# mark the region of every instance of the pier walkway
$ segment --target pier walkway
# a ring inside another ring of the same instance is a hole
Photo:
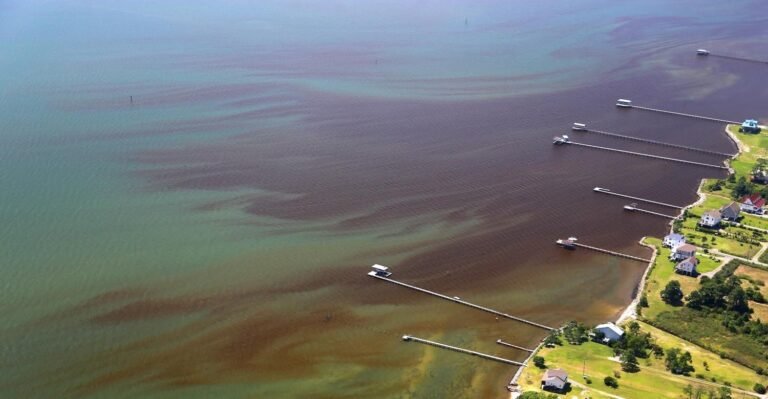
[[[500,345],[505,346],[524,351],[531,353],[532,353],[536,350],[519,346],[509,343],[506,342],[500,339],[499,339],[495,342]]]
[[[575,142],[568,140],[570,141],[561,142],[561,144],[566,144],[586,147],[596,149],[621,153],[631,155],[656,159],[692,165],[728,170],[728,167],[721,165],[716,165],[686,160],[675,158],[656,155],[643,153],[600,146]]]
[[[491,360],[517,366],[524,367],[524,363],[503,358],[479,352],[449,345],[412,336],[405,335],[401,338],[405,341],[410,341],[417,342],[445,349],[447,349]]]
[[[685,113],[653,108],[640,106],[636,105],[631,105],[633,106],[627,108],[635,108],[643,110],[662,113],[680,116],[709,121],[721,123],[732,124],[742,124],[739,122],[717,118],[710,117]]]
[[[588,249],[599,252],[615,256],[637,261],[645,263],[649,263],[653,260],[639,257],[614,251],[579,243],[574,240],[569,240],[567,245],[562,244],[567,240],[557,240],[556,242],[557,244],[567,248],[568,246],[577,247]]]
[[[730,157],[735,156],[733,154],[697,148],[688,146],[669,143],[648,139],[630,136],[609,132],[590,129],[579,130],[579,131],[593,133],[628,140],[646,143],[673,148],[681,149],[696,152],[719,156]]]
[[[404,287],[431,295],[457,303],[502,317],[513,320],[550,331],[555,330],[555,328],[514,316],[482,306],[465,301],[457,297],[452,297],[418,287],[397,281],[393,279],[377,275],[374,271],[368,273],[369,276],[385,281]]]
[[[648,214],[662,217],[674,220],[679,218],[678,216],[674,216],[661,213],[643,209],[637,207],[632,205],[625,205],[624,208],[625,210],[633,212],[639,212]]]
[[[653,200],[618,193],[614,192],[606,188],[596,187],[592,190],[595,192],[621,197],[657,205],[677,209],[684,209],[684,207]]]
[[[733,56],[720,54],[710,53],[709,56],[712,57],[716,57],[728,59],[748,62],[764,64],[768,64],[768,61],[764,60],[760,60],[743,57],[737,56]]]

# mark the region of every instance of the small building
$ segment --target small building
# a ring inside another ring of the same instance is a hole
[[[763,208],[766,204],[766,200],[758,193],[743,196],[740,200],[740,209],[746,212],[750,213],[763,214]]]
[[[681,234],[673,233],[665,236],[663,242],[663,246],[670,248],[675,248],[681,245],[686,243],[684,236]]]
[[[595,327],[595,331],[603,334],[605,338],[602,340],[606,343],[618,341],[624,335],[624,331],[619,327],[611,322],[601,324]]]
[[[699,222],[698,222],[700,226],[707,227],[716,227],[720,223],[721,219],[721,213],[716,210],[711,210],[704,213],[701,218]]]
[[[678,246],[673,249],[670,255],[670,259],[675,260],[681,260],[695,256],[697,248],[693,245],[687,243]]]
[[[676,272],[691,275],[697,274],[696,268],[699,262],[696,257],[689,257],[676,264],[675,269]]]
[[[751,133],[759,133],[761,130],[759,125],[759,121],[754,119],[746,119],[741,125],[739,129],[739,132]]]
[[[568,376],[567,372],[562,369],[549,369],[545,371],[541,381],[541,388],[544,390],[553,390],[560,391],[564,390],[569,383],[568,380]]]
[[[751,181],[755,183],[763,184],[767,184],[768,182],[768,171],[767,171],[763,169],[756,169],[752,171],[751,176]]]
[[[739,216],[741,209],[740,205],[736,202],[732,202],[728,205],[724,206],[720,209],[721,218],[726,220],[735,221],[739,218]]]

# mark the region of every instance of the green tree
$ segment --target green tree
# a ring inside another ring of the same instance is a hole
[[[692,357],[690,352],[683,352],[677,348],[672,348],[667,350],[666,354],[665,365],[666,369],[675,374],[687,375],[695,370],[692,364]]]
[[[604,379],[604,384],[609,387],[611,387],[615,389],[619,387],[618,380],[615,378],[611,376],[606,376]]]
[[[731,195],[735,198],[739,198],[747,194],[751,194],[754,189],[753,185],[747,181],[745,177],[741,175],[738,179],[732,190]]]
[[[661,299],[666,303],[674,306],[678,306],[682,304],[682,300],[684,295],[681,289],[679,281],[675,280],[671,280],[665,287],[661,292]]]
[[[630,372],[632,373],[640,371],[640,368],[637,359],[636,355],[630,350],[628,350],[623,352],[621,356],[621,360],[622,370],[626,372]]]
[[[538,356],[534,356],[533,361],[535,366],[541,369],[546,368],[545,361],[544,357]]]
[[[767,390],[765,386],[759,383],[756,383],[753,388],[754,391],[759,394],[766,394]]]

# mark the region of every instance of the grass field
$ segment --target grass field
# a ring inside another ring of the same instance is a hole
[[[679,348],[691,352],[695,371],[690,377],[673,375],[665,369],[663,359],[639,359],[641,370],[636,373],[627,373],[622,371],[619,363],[611,359],[613,352],[610,347],[592,342],[579,345],[564,344],[555,348],[544,348],[538,354],[544,357],[549,368],[562,368],[567,371],[572,381],[587,386],[587,390],[593,398],[606,397],[602,392],[620,396],[628,399],[663,398],[679,398],[684,387],[689,384],[716,388],[717,384],[729,383],[735,388],[750,390],[755,382],[761,381],[765,383],[766,378],[758,376],[751,370],[734,362],[721,359],[716,355],[700,347],[641,322],[641,330],[652,334],[657,344],[665,348]],[[531,367],[524,371],[520,381],[525,390],[537,390],[539,382],[544,370]],[[614,376],[614,372],[619,374],[619,388],[615,389],[605,386],[603,380],[607,376]],[[566,397],[583,395],[585,389],[575,386],[573,391],[568,393]],[[587,380],[582,375],[583,369],[591,382],[587,385]],[[704,368],[704,361],[709,366]]]

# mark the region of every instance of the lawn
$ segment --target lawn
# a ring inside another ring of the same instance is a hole
[[[551,368],[561,368],[567,371],[571,380],[589,387],[590,394],[595,398],[605,397],[600,392],[605,392],[629,399],[660,398],[679,398],[685,386],[700,381],[701,385],[711,384],[712,379],[721,384],[727,381],[735,387],[750,390],[755,382],[761,381],[765,383],[766,378],[758,376],[755,372],[734,362],[721,359],[716,355],[700,347],[644,323],[640,323],[642,331],[650,332],[658,344],[665,348],[679,348],[691,352],[695,371],[691,376],[698,374],[705,379],[699,378],[693,381],[684,377],[674,375],[665,370],[663,359],[639,359],[641,370],[636,373],[623,372],[619,363],[611,359],[613,352],[610,347],[592,342],[576,345],[566,344],[552,348],[544,348],[537,354],[545,358],[546,365]],[[537,390],[540,379],[544,371],[533,366],[525,370],[520,381],[524,390]],[[607,376],[614,376],[614,372],[619,374],[619,388],[615,389],[605,386],[603,380]],[[582,395],[583,388],[575,387],[565,396]],[[583,371],[591,382],[589,385]],[[705,361],[708,365],[708,371],[704,366]]]
[[[764,270],[744,265],[740,265],[734,273],[738,277],[756,283],[745,285],[746,282],[742,283],[742,287],[746,287],[750,285],[760,290],[760,291],[764,296],[768,297],[768,270]],[[758,283],[762,281],[762,284]]]

